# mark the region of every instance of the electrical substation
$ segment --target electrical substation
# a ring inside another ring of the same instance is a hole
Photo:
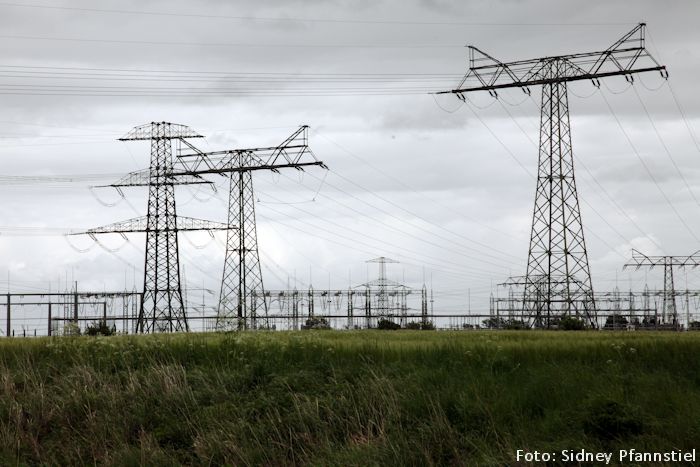
[[[91,323],[102,322],[120,333],[256,330],[293,330],[322,327],[349,329],[375,328],[387,320],[401,327],[462,329],[493,328],[558,329],[566,319],[574,318],[589,328],[601,330],[648,329],[680,331],[700,328],[700,290],[678,287],[673,270],[700,266],[700,253],[678,256],[648,254],[635,250],[623,266],[632,272],[642,269],[663,268],[663,290],[594,290],[575,175],[567,82],[586,81],[597,89],[605,79],[621,75],[632,86],[638,73],[657,73],[668,80],[667,68],[658,62],[645,46],[645,24],[640,24],[609,47],[598,51],[503,62],[475,47],[469,46],[469,70],[456,88],[436,94],[452,94],[465,103],[471,93],[487,93],[497,101],[501,89],[521,89],[529,99],[535,88],[541,88],[538,164],[526,270],[492,287],[490,300],[472,309],[471,304],[458,312],[444,313],[427,283],[412,288],[399,280],[391,265],[400,262],[385,256],[367,257],[367,268],[378,268],[366,282],[348,284],[343,288],[320,287],[271,289],[264,286],[261,251],[268,247],[257,239],[255,173],[320,172],[332,169],[334,154],[324,154],[320,161],[310,148],[308,126],[301,126],[276,146],[205,151],[199,143],[204,136],[186,125],[156,121],[135,127],[118,140],[150,142],[150,167],[126,174],[115,182],[93,188],[121,190],[131,187],[146,187],[148,192],[146,215],[67,234],[87,236],[97,242],[100,235],[146,234],[142,288],[129,291],[81,291],[77,283],[64,292],[8,292],[0,306],[7,311],[0,318],[0,331],[6,336],[58,335],[75,333]],[[194,308],[187,305],[179,244],[182,231],[226,232],[225,253],[222,259],[216,306]],[[175,190],[191,184],[215,190],[214,179],[228,182],[226,222],[219,222],[178,215]]]

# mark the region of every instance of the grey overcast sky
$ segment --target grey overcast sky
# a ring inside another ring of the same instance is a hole
[[[429,92],[453,88],[467,69],[467,44],[476,45],[499,59],[508,60],[604,49],[642,20],[648,23],[648,47],[670,72],[668,83],[655,73],[641,75],[632,88],[622,77],[608,78],[599,92],[587,81],[570,85],[570,104],[578,187],[594,285],[597,291],[661,286],[662,272],[621,270],[633,247],[651,254],[689,254],[700,249],[700,104],[696,74],[700,69],[697,1],[362,1],[69,1],[0,2],[0,156],[4,166],[0,170],[0,257],[13,292],[65,288],[67,281],[78,280],[82,289],[117,289],[142,284],[144,236],[102,238],[102,248],[83,236],[66,241],[61,232],[110,223],[145,213],[146,190],[133,188],[122,201],[114,191],[88,189],[148,164],[148,145],[115,141],[134,126],[156,120],[187,124],[207,137],[203,150],[278,144],[300,124],[311,125],[310,147],[331,169],[255,175],[259,240],[267,288],[282,288],[288,285],[343,288],[377,275],[364,261],[384,255],[402,262],[389,268],[389,277],[415,287],[433,279],[436,312],[464,311],[470,291],[472,310],[487,311],[489,294],[510,275],[524,275],[535,188],[539,106],[539,89],[528,99],[518,90],[504,91],[498,103],[483,93],[464,106],[454,96],[433,96]],[[213,303],[218,292],[223,258],[222,236],[213,241],[205,234],[184,234],[180,244],[188,288],[206,288],[204,300]],[[179,214],[224,221],[226,185],[222,177],[218,194],[184,187],[178,191]],[[677,276],[677,285],[700,288],[700,273],[692,269]],[[192,291],[189,299],[197,301],[201,292]]]

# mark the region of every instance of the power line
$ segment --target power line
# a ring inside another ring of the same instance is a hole
[[[413,227],[421,230],[443,241],[447,241],[461,248],[479,253],[483,255],[501,261],[505,259],[487,253],[483,253],[479,250],[475,248],[462,245],[449,238],[445,237],[423,227],[407,222],[403,219],[381,208],[375,204],[367,203],[360,198],[326,181],[327,185],[350,197],[366,204],[374,209],[399,221],[404,222]],[[388,204],[397,208],[413,217],[418,219],[431,226],[435,227],[439,227],[438,225],[409,210],[386,198],[364,187],[335,171],[331,170],[333,174],[345,181],[367,193]],[[460,237],[477,245],[482,248],[485,248],[501,255],[513,258],[517,258],[515,256],[464,236]],[[452,234],[449,230],[442,228],[443,229]]]
[[[683,182],[695,203],[700,207],[700,203],[694,193],[685,177],[675,161],[668,147],[662,137],[647,108],[636,89],[633,87],[634,92],[638,99],[652,127],[657,138],[677,173]]]
[[[610,26],[629,25],[633,23],[602,22],[598,23],[572,22],[555,23],[551,22],[528,23],[522,22],[502,22],[424,21],[389,20],[357,20],[326,18],[276,17],[262,16],[249,16],[194,13],[185,13],[158,11],[115,9],[106,9],[30,4],[26,4],[7,2],[0,2],[0,6],[5,6],[23,8],[42,9],[109,14],[154,16],[230,20],[280,22],[304,22],[311,23],[387,25],[436,26],[498,26],[533,27],[554,26],[558,27],[583,26]]]
[[[428,91],[376,90],[346,91],[301,91],[290,90],[290,92],[278,91],[268,91],[212,92],[204,93],[200,92],[140,93],[134,93],[68,92],[51,91],[47,92],[37,91],[0,91],[0,95],[31,96],[100,97],[113,97],[164,98],[168,99],[177,98],[194,98],[241,97],[341,97],[364,96],[396,96],[419,95],[427,95]]]
[[[218,79],[277,80],[335,81],[354,80],[379,81],[397,79],[418,81],[433,80],[451,80],[462,76],[457,73],[373,72],[310,72],[253,71],[249,72],[234,70],[186,70],[127,68],[120,68],[32,65],[11,65],[5,64],[0,66],[1,73],[23,73],[22,77],[46,75],[60,77],[74,77],[78,76],[112,78],[134,78],[173,79],[178,78],[187,81]]]
[[[406,250],[394,244],[378,239],[346,226],[342,226],[325,218],[320,218],[320,220],[333,226],[360,236],[368,238],[372,240]],[[364,242],[360,242],[355,238],[350,238],[344,235],[320,226],[314,226],[313,234],[294,226],[294,229],[315,235],[315,230],[320,230],[343,239],[350,240],[370,248],[376,248],[375,246]],[[438,263],[429,263],[421,259],[396,252],[393,252],[389,254],[403,257],[412,258],[417,261],[422,261],[426,264],[430,264],[434,266],[442,267],[442,265]],[[270,208],[268,205],[267,209],[284,216],[292,220],[298,221],[299,219],[276,209]],[[367,216],[367,215],[332,198],[327,197],[342,206],[360,215]],[[439,262],[451,264],[459,268],[463,267],[461,264],[434,258],[424,254],[420,256],[431,258]],[[419,240],[425,241],[425,240],[402,231],[398,229],[394,229],[399,233],[413,237]],[[292,206],[299,211],[312,216],[313,214],[296,206]],[[376,251],[364,250],[357,250],[372,255],[376,253]],[[218,193],[214,197],[224,204],[225,202]],[[349,195],[348,193],[341,189],[332,185],[328,184],[330,186],[341,192]],[[502,266],[488,261],[477,259],[477,260],[500,267]],[[275,199],[279,199],[272,196],[268,193],[267,196],[273,197]],[[462,275],[467,274],[475,274],[473,273],[461,273]],[[428,242],[439,247],[440,245]],[[371,204],[367,203],[369,206],[373,206]],[[342,245],[347,246],[347,244]],[[481,277],[481,275],[476,276]]]
[[[450,206],[439,202],[433,198],[428,196],[423,192],[419,193],[416,189],[411,187],[404,182],[379,168],[365,159],[354,153],[330,138],[316,131],[315,133],[327,140],[347,154],[365,164],[388,179],[410,191],[415,194],[419,194],[433,203],[438,204],[442,207],[466,219],[492,231],[511,238],[517,238],[508,233],[484,223],[464,214],[464,213],[456,210]],[[447,229],[445,230],[461,238],[462,235]],[[490,247],[482,244],[480,246]],[[445,227],[437,226],[443,229]]]
[[[681,223],[690,234],[694,240],[700,242],[700,239],[688,225],[661,187],[657,180],[637,149],[628,133],[626,132],[617,115],[612,108],[605,94],[601,92],[601,95],[609,110],[633,151],[633,152],[667,203]]]
[[[358,230],[336,223],[325,218],[319,218],[317,219],[348,232],[376,241],[380,243],[404,250],[409,251],[409,248],[403,248],[394,243],[374,237]],[[444,249],[444,246],[423,238],[404,231],[386,224],[382,224],[383,228],[388,228],[396,232],[432,246]],[[494,263],[490,261],[466,256],[462,253],[456,252],[458,254],[480,262],[501,268],[501,264]],[[354,213],[368,217],[366,214],[352,208],[336,200],[333,200],[338,204],[354,212]],[[462,264],[447,260],[437,259],[437,261],[442,261],[457,267],[463,267]],[[305,214],[313,216],[315,214],[294,205],[293,208]],[[420,254],[425,257],[435,259],[428,255]],[[268,192],[268,195],[274,199],[280,199],[272,196]],[[274,212],[280,213],[280,211],[274,210]],[[376,219],[370,218],[371,219],[376,222]],[[329,196],[328,198],[332,200]]]
[[[134,45],[175,46],[198,47],[217,47],[248,48],[261,49],[259,48],[292,49],[301,48],[324,49],[439,49],[463,48],[463,45],[441,44],[327,44],[313,43],[301,44],[279,43],[258,43],[254,42],[244,43],[191,42],[146,40],[122,39],[78,38],[1,34],[0,38],[19,40],[48,41],[94,43]]]
[[[336,233],[324,228],[317,227],[318,230],[326,231],[332,235],[344,239],[349,240],[351,243],[342,242],[335,239],[319,235],[317,230],[310,231],[299,227],[276,220],[270,219],[263,215],[258,216],[268,221],[276,223],[308,235],[325,240],[368,255],[376,255],[376,247]],[[458,277],[469,277],[469,273],[462,272],[449,269],[445,269],[443,265],[424,261],[418,258],[412,257],[396,252],[388,252],[392,255],[402,259],[402,264],[413,265],[421,269],[422,265],[416,263],[406,262],[404,258],[428,265],[433,266],[435,271],[439,271],[445,274],[452,275]],[[371,249],[358,248],[358,244]],[[478,276],[483,278],[483,274]]]
[[[674,102],[677,107],[679,111],[685,126],[691,138],[698,153],[700,153],[700,144],[693,131],[689,123],[685,113],[680,103],[672,86],[670,81],[667,81],[668,87]]]
[[[572,156],[576,163],[584,169],[601,190],[620,211],[625,216],[638,228],[643,235],[647,236],[638,226],[634,221],[617,203],[609,194],[592,173],[585,165],[580,158],[576,157],[572,149]],[[588,207],[616,234],[627,244],[631,242],[623,235],[590,203],[584,198],[580,199]],[[539,150],[538,146],[526,131],[517,121],[510,111],[497,99],[502,108],[508,115],[513,122],[524,135],[534,148]],[[611,251],[626,259],[626,258],[614,248],[604,239],[591,230],[586,229],[587,232],[595,237],[605,245]],[[530,95],[528,96],[530,101],[536,104]]]

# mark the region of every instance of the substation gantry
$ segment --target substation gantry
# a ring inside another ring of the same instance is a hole
[[[652,269],[656,267],[663,267],[664,271],[664,283],[661,322],[675,326],[679,325],[676,299],[677,294],[674,282],[673,267],[688,267],[695,268],[700,266],[700,250],[688,256],[648,256],[638,251],[633,249],[631,261],[625,264],[623,268],[632,267],[639,269],[643,267]]]

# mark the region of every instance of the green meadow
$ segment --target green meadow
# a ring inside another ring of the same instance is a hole
[[[649,451],[687,450],[700,447],[700,333],[480,331],[320,331],[18,339],[0,339],[0,465],[418,465],[514,465],[516,450],[560,451],[569,448],[603,451],[632,448]]]

